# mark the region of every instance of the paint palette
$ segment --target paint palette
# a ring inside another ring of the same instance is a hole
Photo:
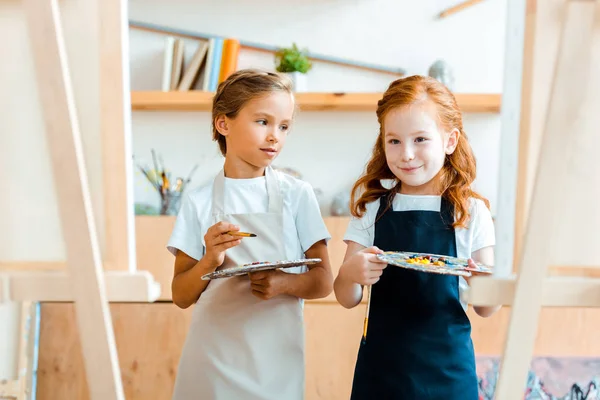
[[[286,260],[271,262],[255,262],[238,266],[215,271],[206,275],[202,276],[202,280],[209,280],[237,276],[259,271],[277,269],[282,269],[316,264],[322,261],[320,258],[312,258],[310,259]]]
[[[485,274],[491,274],[493,269],[480,263],[475,263],[477,267],[473,268],[469,267],[467,259],[426,253],[400,252],[385,252],[376,256],[391,265],[424,272],[451,275],[470,277],[473,272]]]

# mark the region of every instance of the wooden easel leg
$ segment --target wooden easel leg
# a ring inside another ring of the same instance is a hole
[[[580,133],[575,127],[580,119],[579,112],[586,98],[590,71],[590,54],[593,28],[600,29],[595,16],[596,2],[570,1],[566,12],[557,63],[540,156],[520,265],[512,311],[496,393],[496,400],[511,400],[523,398],[525,384],[534,348],[540,312],[544,280],[550,260],[548,246],[557,227],[555,214],[565,211],[566,192],[560,190],[560,184],[568,179],[566,162],[572,155],[572,143]]]
[[[80,334],[88,384],[92,400],[109,400],[124,399],[113,329],[105,291],[104,279],[96,231],[93,217],[81,138],[79,130],[77,115],[66,56],[66,52],[57,0],[23,0],[34,58],[39,89],[59,206],[59,212],[65,243],[67,264]]]

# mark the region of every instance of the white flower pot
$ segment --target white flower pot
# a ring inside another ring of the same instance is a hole
[[[293,87],[295,92],[306,92],[307,90],[307,78],[306,74],[301,73],[297,71],[289,73],[286,74],[289,76],[293,83]]]

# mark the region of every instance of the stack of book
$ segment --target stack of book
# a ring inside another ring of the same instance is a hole
[[[188,65],[184,65],[184,40],[169,35],[165,40],[164,60],[161,91],[177,91],[200,90],[212,92],[216,91],[218,84],[225,80],[229,75],[237,70],[237,66],[240,47],[239,39],[214,37],[204,41],[200,41],[193,55],[189,61]]]

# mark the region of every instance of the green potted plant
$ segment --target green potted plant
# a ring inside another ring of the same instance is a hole
[[[292,80],[294,85],[294,90],[298,92],[302,92],[306,91],[306,73],[312,68],[312,64],[307,55],[307,51],[299,49],[295,42],[291,47],[281,48],[276,51],[275,56],[276,70],[279,72],[288,74]]]

